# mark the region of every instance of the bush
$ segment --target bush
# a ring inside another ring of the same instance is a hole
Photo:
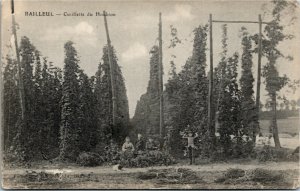
[[[254,145],[250,137],[240,138],[242,137],[237,138],[237,137],[232,138],[228,138],[228,140],[223,140],[222,141],[220,137],[217,137],[214,151],[209,150],[209,157],[211,161],[226,161],[230,159],[236,159],[249,158],[249,157],[254,155],[255,154],[254,149]],[[225,147],[225,141],[228,141]]]
[[[244,176],[245,175],[245,171],[241,169],[233,168],[231,168],[227,170],[224,175],[226,177],[224,178],[231,179],[236,179]]]
[[[230,183],[238,181],[240,179],[245,176],[246,172],[244,170],[236,168],[231,168],[227,170],[221,177],[218,178],[213,182],[218,183]]]
[[[289,153],[289,150],[285,148],[275,148],[268,145],[266,145],[260,150],[258,150],[256,155],[258,160],[261,162],[270,161],[278,161],[291,160]]]
[[[121,156],[119,147],[116,143],[112,141],[111,143],[107,145],[105,144],[98,144],[95,150],[104,160],[106,162],[110,164],[110,165],[114,165],[119,163],[120,161]]]
[[[248,173],[248,179],[252,181],[259,182],[261,183],[282,181],[284,178],[283,174],[282,173],[269,170],[257,168],[253,170]]]
[[[142,172],[138,174],[137,178],[143,180],[155,180],[156,183],[163,184],[189,184],[204,183],[203,178],[198,176],[197,176],[196,172],[193,171],[189,169],[183,168],[173,169],[175,168],[171,168],[169,169],[151,169],[146,172]]]
[[[284,178],[283,174],[280,172],[269,170],[257,168],[253,170],[245,171],[241,169],[228,169],[223,176],[222,176],[218,178],[214,181],[215,183],[234,184],[240,184],[252,182],[256,182],[264,184],[274,183],[274,182],[278,183],[279,181],[283,182]]]
[[[80,153],[77,159],[77,163],[82,166],[96,166],[101,165],[104,161],[104,160],[99,154],[91,152],[82,152],[84,153]]]
[[[146,167],[156,165],[165,165],[167,166],[171,164],[174,164],[175,162],[174,158],[170,155],[164,152],[158,151],[147,151],[145,152],[144,152],[137,154],[130,152],[126,152],[121,154],[120,164],[125,167]]]

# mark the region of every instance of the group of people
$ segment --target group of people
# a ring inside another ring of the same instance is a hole
[[[149,151],[158,150],[159,148],[154,141],[153,138],[150,137],[146,143],[142,135],[140,134],[138,134],[138,138],[136,143],[135,146],[134,146],[129,137],[126,137],[125,140],[124,144],[122,146],[122,152],[132,152],[137,151],[135,152],[144,151]]]
[[[146,151],[155,151],[159,150],[159,145],[154,142],[153,138],[150,137],[146,143],[142,135],[138,133],[138,137],[135,146],[131,141],[129,137],[125,137],[125,141],[122,147],[122,151],[123,153],[127,152],[131,152],[140,153]],[[192,164],[195,162],[194,151],[194,150],[198,148],[195,146],[195,140],[198,136],[198,133],[193,133],[192,131],[188,131],[187,134],[182,135],[182,138],[187,139],[187,144],[185,152],[185,155],[188,155],[190,160],[190,164]],[[165,138],[163,146],[163,151],[169,153],[170,147],[170,135],[168,134]]]

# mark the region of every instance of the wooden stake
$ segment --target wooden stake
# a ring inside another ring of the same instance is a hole
[[[212,54],[212,24],[213,22],[218,23],[250,23],[259,24],[259,28],[258,51],[258,63],[257,82],[256,101],[256,106],[258,114],[259,117],[260,107],[260,95],[261,75],[261,67],[262,47],[262,24],[269,24],[269,22],[262,22],[261,15],[259,15],[258,23],[257,21],[234,21],[216,20],[212,20],[212,16],[210,13],[210,21],[209,19],[210,25],[210,45],[211,43],[210,50],[210,57],[211,65],[213,60]],[[208,114],[208,125],[210,125],[211,121],[210,122],[211,116],[210,117],[211,114],[210,107],[212,103],[210,103],[211,99],[212,99],[211,94],[211,90],[209,89]],[[255,142],[256,134],[256,129],[253,133],[254,142]],[[212,75],[212,64],[210,69],[211,73],[210,75]],[[259,121],[258,123],[258,130],[260,133]],[[212,88],[211,81],[209,85],[209,88],[211,88]],[[210,81],[212,78],[211,76]]]
[[[213,104],[213,98],[212,94],[213,88],[213,46],[212,29],[212,14],[209,15],[210,33],[210,39],[209,37],[210,43],[210,63],[209,80],[209,84],[208,101],[208,123],[209,135],[211,140],[211,144],[214,144],[215,131],[215,127],[213,123],[212,122]]]
[[[19,52],[18,43],[17,37],[16,24],[14,13],[14,2],[15,1],[11,0],[11,5],[12,23],[12,31],[14,36],[14,40],[16,55],[17,59],[18,75],[18,89],[20,101],[21,111],[21,118],[23,121],[25,114],[25,107],[24,90],[23,81],[21,71],[21,65]]]
[[[261,22],[253,21],[232,21],[218,20],[214,20],[211,22],[220,23],[250,23],[259,24],[260,22],[264,24],[268,24],[268,22],[264,22],[260,21]]]
[[[160,105],[160,137],[163,139],[165,135],[164,122],[164,108],[163,91],[163,71],[162,54],[162,26],[161,13],[159,13],[159,87]]]
[[[259,117],[260,107],[260,93],[261,77],[261,65],[262,49],[262,22],[261,15],[259,15],[259,31],[258,48],[258,61],[257,78],[257,83],[256,100],[256,106],[258,114]],[[258,124],[258,130],[260,131],[259,125],[259,121]]]
[[[112,123],[114,127],[116,124],[116,112],[117,108],[116,101],[115,86],[114,69],[115,69],[114,64],[112,61],[111,48],[111,43],[109,35],[108,26],[106,16],[107,15],[106,11],[103,11],[104,21],[106,32],[107,39],[108,51],[108,55],[110,70],[111,87],[112,91],[112,101],[113,105],[112,110],[113,108],[112,115]]]

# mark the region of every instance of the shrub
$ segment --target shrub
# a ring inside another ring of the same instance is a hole
[[[80,153],[77,159],[77,163],[82,166],[96,166],[101,165],[104,161],[104,160],[99,154],[91,152],[82,152],[84,153]]]
[[[289,150],[285,148],[275,148],[268,145],[266,145],[260,150],[258,150],[256,155],[258,160],[261,162],[270,161],[278,161],[291,160],[289,153]]]
[[[169,154],[165,152],[162,152],[158,150],[153,151],[135,152],[131,152],[129,151],[125,152],[121,152],[117,144],[113,142],[112,141],[109,145],[105,146],[98,146],[94,151],[99,154],[103,158],[105,162],[111,165],[119,164],[123,166],[124,167],[146,167],[156,165],[167,165],[174,164],[175,162],[174,158]]]
[[[111,142],[109,145],[102,147],[104,146],[100,147],[103,148],[97,152],[103,157],[103,158],[106,162],[112,165],[118,164],[120,162],[121,156],[119,147],[115,142]],[[103,151],[104,149],[104,153]]]
[[[138,173],[138,174],[137,178],[142,180],[146,180],[153,179],[158,177],[158,174],[156,173],[151,172],[145,173],[142,172]]]
[[[215,183],[234,184],[242,184],[247,183],[256,182],[264,184],[274,183],[274,182],[278,183],[278,181],[283,181],[284,177],[282,173],[280,172],[269,170],[257,168],[253,170],[251,170],[245,171],[241,169],[228,169],[223,176],[222,176],[218,178],[214,181]]]
[[[248,179],[252,181],[263,183],[270,182],[274,182],[281,181],[285,178],[284,177],[282,173],[269,170],[257,168],[248,173]]]
[[[228,180],[228,178],[231,179],[236,179],[244,176],[245,175],[245,171],[241,169],[233,168],[231,168],[227,170],[224,175],[226,179],[227,178]]]
[[[202,177],[197,176],[196,172],[193,171],[189,169],[183,168],[173,169],[175,168],[172,168],[168,169],[151,169],[146,172],[142,172],[138,174],[137,178],[143,180],[147,180],[154,179],[156,183],[163,184],[191,184],[202,183],[204,182]]]
[[[126,152],[121,154],[120,159],[120,164],[125,167],[146,167],[156,165],[165,165],[167,166],[171,164],[174,164],[175,162],[174,158],[170,155],[164,152],[158,151],[148,151],[141,153],[137,154],[130,152]]]

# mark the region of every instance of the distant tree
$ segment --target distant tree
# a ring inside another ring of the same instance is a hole
[[[79,81],[78,77],[79,71],[77,51],[74,49],[73,42],[69,41],[64,45],[65,50],[65,54],[64,77],[62,88],[62,107],[61,116],[60,139],[61,139],[60,144],[60,160],[68,160],[75,161],[78,155],[79,151],[79,142],[80,122],[79,118],[82,114],[82,111],[80,110],[79,85]]]
[[[34,86],[33,99],[36,101],[32,102],[33,104],[33,123],[30,125],[35,127],[36,131],[37,140],[35,140],[35,148],[38,148],[38,152],[39,152],[44,148],[46,143],[45,140],[46,137],[42,137],[42,133],[45,129],[44,124],[44,116],[46,111],[42,110],[45,106],[43,103],[44,98],[42,92],[43,83],[42,74],[42,67],[40,53],[38,50],[35,50],[35,58],[36,62],[35,66],[35,70],[33,78]]]
[[[179,132],[185,130],[188,125],[196,132],[198,132],[203,140],[203,145],[201,145],[204,152],[208,152],[209,145],[207,123],[207,103],[208,85],[208,81],[205,70],[207,65],[206,62],[207,36],[207,26],[199,26],[194,31],[193,55],[188,59],[183,67],[182,71],[176,74],[174,66],[171,72],[172,75],[166,86],[166,90],[167,96],[170,101],[171,107],[168,111],[172,116],[172,122],[169,124],[175,129],[173,137],[175,137],[172,144],[173,151],[180,148],[180,141],[181,143]]]
[[[220,53],[221,59],[216,68],[215,67],[214,78],[214,100],[216,100],[215,109],[216,107],[216,112],[219,113],[219,106],[221,98],[221,95],[224,87],[224,83],[223,79],[225,78],[227,65],[227,56],[228,48],[227,39],[228,41],[227,32],[227,26],[225,23],[222,27],[222,33],[223,31],[222,38],[222,42],[221,40],[222,46],[222,52],[221,55]],[[218,119],[218,114],[215,116],[217,124],[219,124]]]
[[[167,83],[166,84],[166,93],[168,100],[168,102],[170,105],[167,110],[168,115],[169,117],[169,121],[167,121],[168,124],[172,126],[173,121],[175,121],[176,114],[178,110],[178,102],[179,98],[177,94],[177,93],[179,90],[179,83],[178,81],[179,77],[176,71],[176,67],[174,61],[171,61],[170,64],[171,68],[169,72],[169,76],[170,76]]]
[[[296,110],[297,102],[296,100],[291,100],[290,103],[293,111],[295,111]]]
[[[138,133],[142,133],[146,135],[150,135],[154,136],[159,134],[159,111],[160,113],[159,106],[159,75],[158,71],[159,61],[159,51],[158,46],[153,46],[150,52],[151,57],[150,58],[150,78],[148,82],[147,91],[146,93],[142,95],[136,107],[135,113],[133,118],[132,121],[135,128]]]
[[[236,112],[237,106],[234,100],[238,98],[237,80],[237,76],[236,67],[238,60],[238,55],[236,54],[232,57],[227,57],[228,47],[227,42],[228,39],[227,34],[227,26],[226,24],[222,26],[223,33],[222,36],[222,48],[221,59],[216,69],[215,68],[214,82],[216,89],[215,88],[216,104],[217,116],[218,127],[217,131],[220,135],[220,142],[225,154],[229,156],[229,151],[232,146],[230,135],[238,135],[237,128],[238,125],[236,124],[237,120]]]
[[[171,71],[170,69],[169,74],[170,78],[168,79],[171,79],[176,78],[177,74],[176,70],[176,66],[174,62],[175,61],[171,61],[170,63]]]
[[[276,108],[277,102],[277,92],[281,90],[289,81],[286,75],[280,76],[278,72],[277,65],[278,59],[283,56],[281,52],[277,48],[280,43],[284,40],[292,37],[283,33],[283,27],[280,23],[282,11],[290,6],[289,2],[282,0],[273,0],[274,6],[272,13],[273,20],[266,25],[265,29],[266,37],[262,40],[263,46],[263,53],[266,57],[268,61],[263,68],[263,72],[262,74],[265,79],[266,89],[271,100],[270,102],[272,109],[272,116],[271,127],[274,139],[275,145],[277,148],[281,147],[280,144],[278,133]]]
[[[252,47],[251,42],[252,44],[251,38],[247,32],[245,28],[242,28],[243,35],[242,40],[242,44],[243,50],[242,57],[241,62],[242,60],[242,74],[240,79],[240,83],[241,101],[242,133],[243,135],[252,136],[253,140],[255,140],[256,135],[258,131],[258,112],[257,114],[254,98],[254,92],[253,88],[254,78],[252,72],[253,61],[252,60]]]
[[[289,111],[290,109],[290,101],[288,100],[284,100],[285,107],[285,111]]]
[[[280,110],[283,111],[284,109],[285,104],[283,103],[284,102],[280,103]]]
[[[4,64],[3,81],[4,86],[3,93],[3,127],[4,143],[4,147],[5,151],[9,151],[12,144],[13,139],[16,135],[18,129],[17,125],[17,121],[21,120],[20,119],[20,109],[18,93],[17,74],[17,62],[8,56],[7,55],[5,66]]]
[[[6,152],[9,146],[9,152],[17,153],[17,159],[23,162],[29,162],[34,160],[47,159],[49,155],[55,155],[53,149],[57,149],[58,145],[58,132],[60,120],[55,116],[60,115],[60,107],[59,103],[61,98],[60,90],[61,92],[61,76],[59,80],[56,75],[54,76],[47,68],[47,61],[45,57],[43,67],[41,54],[31,43],[28,37],[22,37],[20,46],[21,66],[22,71],[21,75],[24,85],[24,93],[26,109],[25,115],[23,120],[21,120],[20,113],[18,86],[17,71],[16,62],[8,57],[7,64],[4,74],[4,90],[5,88],[4,98],[5,102],[4,107],[5,114],[4,115],[4,139],[7,143]],[[51,134],[54,130],[56,134]]]
[[[103,63],[100,64],[97,72],[96,77],[95,93],[100,93],[100,95],[95,95],[98,101],[97,106],[102,108],[96,110],[100,112],[99,115],[101,119],[99,122],[97,129],[102,129],[106,131],[107,139],[111,139],[112,138],[119,142],[123,141],[124,137],[128,134],[129,120],[129,114],[128,99],[126,93],[126,89],[124,79],[116,55],[116,53],[113,47],[111,48],[112,58],[112,62],[114,73],[115,86],[117,109],[116,124],[117,125],[113,126],[112,121],[112,96],[111,87],[110,68],[108,56],[108,48],[106,45],[103,49],[103,58],[102,56]]]
[[[79,96],[80,104],[81,116],[79,116],[80,130],[79,134],[80,132],[79,146],[81,151],[88,151],[93,147],[95,146],[96,142],[96,127],[95,104],[94,94],[93,93],[91,81],[86,74],[84,74],[83,70],[79,70]]]
[[[104,78],[103,77],[104,73],[103,71],[104,69],[101,63],[99,63],[97,72],[96,73],[94,77],[94,92],[95,106],[96,126],[96,130],[95,134],[97,138],[96,140],[96,144],[107,141],[111,136],[111,128],[107,125],[105,123],[107,119],[105,118],[104,113],[109,111],[107,106],[104,101],[105,100],[107,93],[104,88],[108,82],[106,81],[108,77]],[[110,100],[108,99],[106,99],[106,100]]]
[[[25,115],[22,121],[19,117],[16,124],[17,128],[17,132],[14,138],[14,142],[13,144],[15,152],[18,153],[18,160],[22,161],[27,162],[36,157],[40,155],[39,148],[39,130],[35,124],[35,106],[34,75],[33,70],[36,60],[35,53],[37,53],[35,47],[30,41],[28,37],[22,37],[21,40],[19,49],[21,58],[21,67],[22,71],[21,76],[21,80],[23,81],[24,89],[25,111]]]
[[[218,120],[220,124],[219,132],[220,134],[220,141],[226,155],[230,154],[228,150],[232,147],[232,143],[229,135],[234,135],[236,138],[241,137],[241,133],[240,129],[241,125],[241,119],[240,110],[241,112],[240,94],[237,82],[237,72],[238,56],[236,52],[233,56],[228,58],[225,76],[222,78],[223,82],[222,90],[220,99],[219,108]]]
[[[44,154],[50,157],[55,157],[57,156],[54,151],[56,151],[59,149],[60,141],[60,134],[61,112],[62,86],[62,71],[60,68],[52,66],[51,62],[47,64],[47,60],[48,59],[44,58],[44,63],[42,72],[43,80],[43,88],[42,88],[44,103],[44,125],[45,130],[43,136],[45,137],[44,140],[47,140],[46,146],[44,148]]]

